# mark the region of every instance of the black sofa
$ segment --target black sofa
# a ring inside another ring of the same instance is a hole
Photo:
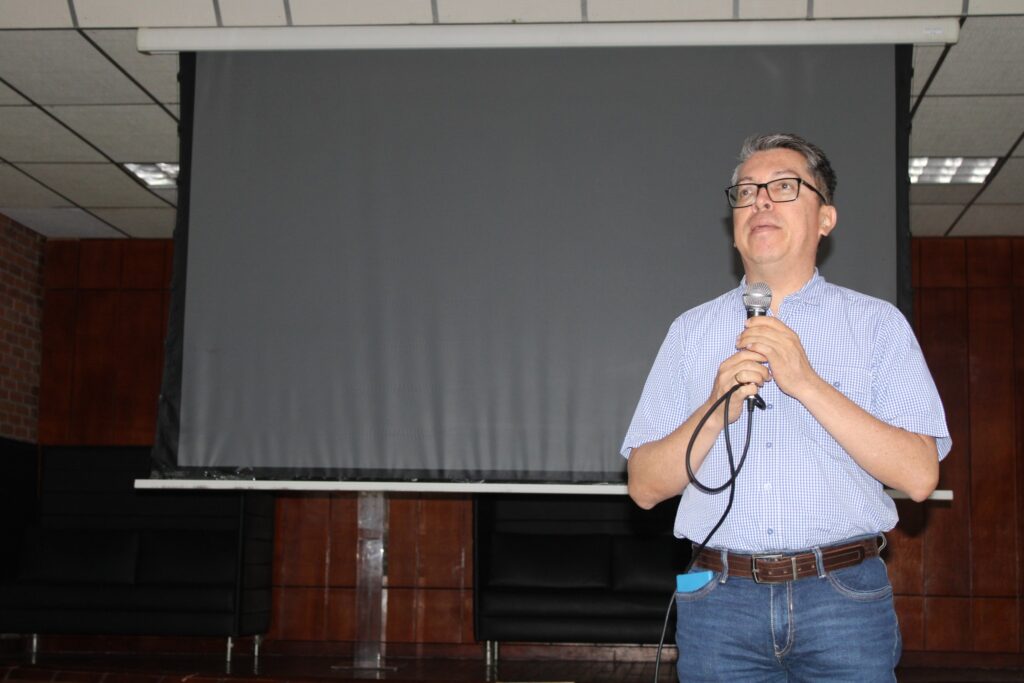
[[[135,491],[133,480],[150,476],[149,448],[46,448],[42,449],[37,520],[25,529],[11,559],[0,570],[0,632],[30,634],[76,634],[188,636],[239,636],[265,633],[269,627],[274,520],[273,495],[244,493]]]
[[[672,529],[678,498],[667,501],[649,511],[640,510],[626,495],[501,495],[480,495],[475,499],[474,588],[475,635],[479,641],[652,644],[660,640],[665,614],[675,590],[675,575],[683,571],[689,558],[690,543],[673,538]]]

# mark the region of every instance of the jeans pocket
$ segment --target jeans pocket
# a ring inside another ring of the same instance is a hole
[[[719,584],[719,580],[721,576],[721,572],[714,572],[711,579],[703,586],[695,591],[683,592],[675,592],[676,602],[683,602],[690,603],[698,601],[709,595]]]
[[[858,602],[867,602],[888,599],[892,597],[893,592],[884,562],[879,558],[875,557],[867,560],[858,565],[831,572],[826,576],[829,582],[836,592],[845,597]]]

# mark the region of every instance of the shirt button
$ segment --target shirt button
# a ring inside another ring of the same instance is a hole
[[[767,529],[767,534],[770,535],[774,534],[773,529],[770,528]]]
[[[767,405],[767,409],[773,409],[773,405],[772,403],[768,403]]]
[[[765,445],[766,448],[772,448],[772,442],[767,442]]]
[[[841,386],[841,382],[837,381],[833,383],[833,385],[835,388],[839,388]]]

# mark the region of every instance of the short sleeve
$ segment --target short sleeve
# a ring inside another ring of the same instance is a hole
[[[680,321],[676,320],[670,328],[660,348],[647,379],[634,415],[621,448],[622,455],[628,458],[633,448],[660,439],[672,432],[686,419],[685,410],[687,400],[682,379],[683,341]]]
[[[940,460],[948,454],[952,444],[945,418],[944,408],[920,347],[909,324],[898,310],[891,306],[879,327],[875,342],[874,362],[872,369],[872,414],[886,423],[914,433],[935,437]]]

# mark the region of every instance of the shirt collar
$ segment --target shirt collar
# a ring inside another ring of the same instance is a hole
[[[826,281],[824,277],[820,275],[816,267],[811,277],[804,285],[801,289],[788,296],[784,301],[791,304],[796,303],[815,305],[819,305]],[[736,294],[735,298],[740,308],[745,310],[742,299],[744,293],[747,285],[747,279],[745,275],[741,280],[739,286],[734,290]]]

